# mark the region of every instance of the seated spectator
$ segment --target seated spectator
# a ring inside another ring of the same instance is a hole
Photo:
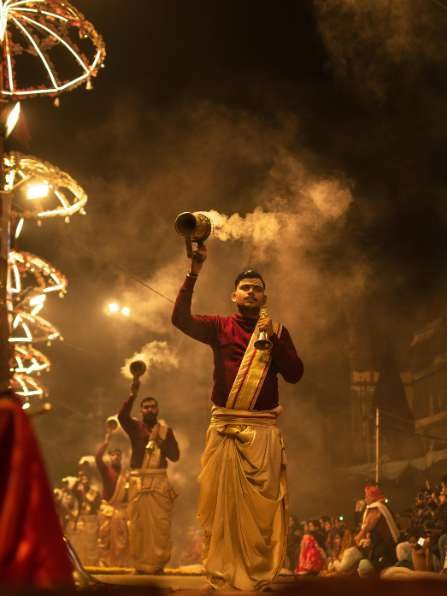
[[[285,566],[288,569],[292,571],[295,569],[298,555],[299,547],[303,534],[303,533],[297,520],[294,515],[289,516],[289,521],[287,543]]]
[[[308,532],[313,535],[318,544],[321,549],[325,550],[325,536],[322,528],[319,521],[314,519],[315,520],[309,520],[307,524],[308,526]]]
[[[313,534],[308,533],[303,536],[301,543],[298,564],[295,573],[302,575],[318,575],[324,568],[326,563],[326,559],[324,551],[319,545]]]
[[[433,560],[430,552],[429,543],[429,539],[424,539],[424,543],[422,545],[418,544],[414,545],[412,555],[413,570],[417,571],[433,571]]]
[[[396,559],[395,551],[395,547],[398,541],[399,531],[393,515],[385,502],[385,497],[380,488],[374,485],[369,485],[365,487],[365,500],[367,504],[360,532],[355,536],[355,541],[358,546],[365,549],[366,555],[366,561],[359,564],[359,574],[366,575],[379,572],[383,569],[393,565]]]
[[[338,554],[329,561],[328,570],[335,573],[351,573],[356,571],[359,562],[362,558],[363,554],[355,544],[353,535],[347,528],[342,536],[340,533],[335,535],[335,547],[339,546]]]
[[[396,555],[397,561],[394,566],[401,567],[405,567],[409,569],[414,569],[413,560],[413,547],[415,546],[408,541],[404,541],[397,544],[396,549]]]

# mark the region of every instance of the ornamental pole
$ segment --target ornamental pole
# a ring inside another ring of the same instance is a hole
[[[9,337],[10,333],[9,316],[8,277],[8,260],[10,244],[10,232],[11,198],[10,193],[5,190],[5,174],[4,167],[5,139],[6,133],[4,107],[7,102],[1,102],[2,107],[0,137],[0,224],[1,228],[0,233],[0,395],[9,389],[10,383],[10,348]],[[3,89],[3,48],[0,46],[0,97]]]

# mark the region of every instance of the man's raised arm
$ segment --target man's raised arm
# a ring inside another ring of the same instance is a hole
[[[192,315],[191,308],[193,290],[199,274],[207,255],[207,250],[204,244],[200,244],[194,252],[192,257],[190,271],[179,291],[172,314],[172,322],[174,326],[187,335],[197,340],[211,345],[215,341],[216,335],[216,317]]]
[[[131,413],[133,405],[138,393],[140,382],[138,379],[134,379],[134,380],[131,386],[131,392],[129,397],[125,400],[120,409],[118,415],[118,419],[122,427],[128,435],[137,425],[137,421],[131,417]]]

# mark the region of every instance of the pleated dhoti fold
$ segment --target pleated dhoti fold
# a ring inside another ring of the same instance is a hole
[[[266,411],[248,411],[213,407],[211,421],[207,434],[205,450],[202,457],[202,468],[199,478],[200,489],[198,517],[205,534],[205,555],[204,564],[210,585],[218,589],[261,590],[269,584],[280,571],[286,548],[287,522],[287,487],[284,445],[280,429],[275,424],[280,411],[280,407]]]
[[[138,471],[132,470],[129,480],[129,505],[128,509],[129,521],[129,537],[131,561],[136,570],[147,573],[156,573],[161,572],[168,561],[171,553],[171,517],[175,493],[169,483],[165,469],[149,469]]]

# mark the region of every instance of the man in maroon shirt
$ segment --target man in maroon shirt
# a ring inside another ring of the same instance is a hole
[[[109,461],[107,463],[104,459],[105,454],[110,443],[110,435],[107,433],[103,442],[98,449],[95,456],[95,460],[98,471],[101,477],[103,490],[102,498],[107,501],[110,501],[115,491],[117,481],[121,474],[122,468],[122,453],[120,449],[113,449],[108,451]]]
[[[109,462],[105,461],[104,457],[110,443],[110,434],[107,433],[104,441],[98,449],[95,458],[97,467],[102,480],[103,498],[98,516],[98,545],[100,553],[100,564],[107,566],[125,566],[127,562],[128,547],[127,512],[127,505],[126,476],[122,470],[122,451],[116,448],[108,450]]]
[[[289,383],[299,382],[304,368],[286,328],[273,322],[265,309],[266,297],[264,280],[258,272],[250,270],[238,275],[231,298],[239,311],[230,317],[191,315],[192,292],[206,257],[206,248],[202,243],[194,252],[190,271],[179,292],[172,316],[172,323],[187,335],[210,346],[214,356],[214,384],[211,397],[213,403],[211,420],[199,478],[200,488],[198,516],[204,530],[206,544],[204,564],[211,586],[218,589],[263,590],[280,570],[285,553],[287,529],[287,489],[283,440],[275,421],[280,412],[277,378],[278,373]],[[254,344],[260,333],[267,334],[271,346],[259,350]]]
[[[146,397],[140,403],[141,421],[131,417],[131,410],[139,389],[139,379],[133,381],[131,394],[119,411],[118,420],[130,439],[132,449],[129,482],[129,531],[130,551],[132,562],[137,572],[150,574],[161,573],[170,557],[171,549],[170,531],[172,507],[176,495],[169,483],[167,476],[168,459],[175,462],[180,458],[179,448],[173,430],[163,421],[158,419],[158,401],[152,397]]]

